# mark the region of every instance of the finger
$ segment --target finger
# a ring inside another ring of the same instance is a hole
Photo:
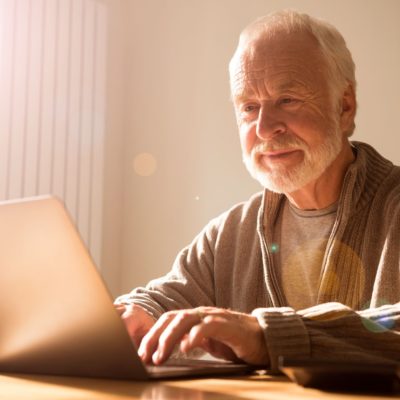
[[[129,317],[124,317],[122,318],[128,333],[130,337],[136,348],[138,348],[143,338],[146,334],[150,328],[151,327],[144,326],[141,324],[137,325],[137,321],[134,317],[130,316],[127,316]]]
[[[175,346],[184,338],[194,325],[198,324],[201,321],[198,312],[195,310],[183,310],[176,314],[176,315],[161,334],[159,338],[157,351],[153,355],[152,359],[155,364],[160,364],[167,360],[173,351]]]
[[[159,337],[175,316],[176,312],[167,312],[162,315],[142,339],[138,352],[139,355],[145,363],[150,363],[152,360],[152,355],[156,350],[158,346]]]
[[[226,322],[226,319],[219,317],[212,316],[214,317],[205,317],[202,323],[197,325],[192,328],[181,344],[181,351],[187,352],[195,347],[200,347],[210,345],[209,341],[213,338],[216,340],[218,340],[215,336],[220,328],[221,325]]]
[[[126,308],[126,306],[122,304],[114,304],[114,307],[117,312],[120,316],[125,312]]]
[[[232,349],[224,344],[213,339],[208,338],[203,340],[200,346],[203,350],[213,356],[213,357],[235,362],[239,361]],[[181,351],[184,352],[182,349],[181,347]]]
[[[124,324],[129,335],[136,348],[138,348],[142,339],[154,324],[156,320],[151,314],[142,307],[133,303],[131,304],[113,304],[116,310]]]
[[[219,342],[230,348],[237,358],[241,359],[246,358],[246,346],[247,340],[245,336],[243,336],[244,331],[236,319],[231,321],[225,318],[217,317],[206,317],[203,322],[203,323],[192,328],[187,338],[182,346],[182,350],[187,352],[195,347],[203,346],[204,340],[209,339]],[[226,350],[223,355],[227,355]]]

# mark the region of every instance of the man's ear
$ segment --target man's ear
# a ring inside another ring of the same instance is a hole
[[[355,120],[356,108],[357,108],[355,92],[353,85],[349,83],[344,92],[342,98],[341,105],[340,124],[341,130],[347,135],[345,136],[350,136],[353,132],[355,125],[354,118]]]

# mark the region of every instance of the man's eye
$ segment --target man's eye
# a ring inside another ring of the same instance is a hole
[[[293,104],[298,102],[298,100],[294,98],[282,98],[280,101],[281,104]]]
[[[257,106],[255,105],[247,105],[243,107],[243,111],[247,113],[250,113],[256,110],[257,108]]]

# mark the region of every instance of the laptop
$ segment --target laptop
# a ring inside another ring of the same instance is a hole
[[[47,196],[0,203],[0,372],[61,375],[102,378],[143,380],[157,378],[243,373],[251,370],[251,366],[224,362],[180,360],[179,365],[147,366],[142,363],[121,319],[114,308],[112,299],[61,201],[56,198]]]

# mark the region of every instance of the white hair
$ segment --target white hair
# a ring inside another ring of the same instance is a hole
[[[355,65],[350,52],[343,37],[335,27],[327,22],[293,10],[284,10],[271,13],[254,21],[242,31],[237,51],[242,50],[249,42],[261,37],[272,37],[282,32],[290,34],[302,32],[310,32],[315,38],[319,46],[327,67],[327,72],[329,80],[329,84],[333,97],[336,101],[342,96],[343,92],[350,83],[356,92]],[[355,125],[354,122],[347,133],[349,137],[354,131]]]

